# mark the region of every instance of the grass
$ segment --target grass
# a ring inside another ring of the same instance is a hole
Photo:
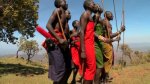
[[[117,70],[112,70],[111,73],[114,79],[112,83],[113,84],[150,84],[150,63],[145,63],[147,64],[143,64],[135,66],[129,66],[125,68],[124,67],[121,71],[121,69]]]
[[[29,64],[26,64],[26,60],[21,59],[17,59],[14,57],[2,57],[4,58],[0,58],[0,84],[52,84],[52,82],[49,78],[48,80],[48,71],[47,73],[48,67],[44,64],[42,64],[37,62],[33,62]],[[111,70],[111,75],[114,79],[113,80],[110,84],[150,84],[150,63],[145,63],[147,64],[143,64],[135,66],[129,66],[122,69],[118,69],[114,68],[115,69]],[[70,82],[72,78],[70,77],[69,83]]]
[[[14,57],[2,57],[4,58],[0,58],[0,84],[52,84],[52,81],[49,80],[48,77],[47,67],[36,62],[33,62],[29,64],[27,64],[26,60],[20,59],[21,58],[17,59]]]

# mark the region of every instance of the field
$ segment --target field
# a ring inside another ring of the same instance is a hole
[[[52,81],[47,77],[48,75],[48,68],[46,64],[43,64],[39,62],[33,62],[28,64],[27,65],[26,60],[20,58],[16,59],[15,57],[1,57],[0,60],[0,84],[52,84]],[[119,69],[118,66],[116,66],[112,69],[111,74],[112,77],[114,78],[112,82],[108,84],[150,84],[150,63],[144,63],[146,64],[142,64],[135,66],[128,66],[122,69]],[[69,83],[70,82],[72,78],[70,77]]]

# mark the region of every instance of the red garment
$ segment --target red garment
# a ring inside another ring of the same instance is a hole
[[[90,21],[89,21],[86,27],[85,32],[84,40],[85,48],[85,53],[86,57],[85,64],[84,70],[85,68],[84,79],[87,80],[93,80],[96,72],[96,59],[95,55],[94,40],[94,22]]]
[[[75,65],[80,69],[78,69],[79,71],[80,76],[82,74],[81,63],[80,53],[80,38],[78,36],[70,38],[73,40],[71,41],[79,40],[79,41],[75,42],[75,44],[70,46],[72,47],[70,48],[71,52],[72,60]]]
[[[57,39],[54,37],[48,32],[41,27],[39,25],[38,27],[37,25],[36,30],[46,38],[50,38],[52,40],[57,44],[59,43]],[[59,28],[55,28],[54,30],[57,35],[61,38],[63,39],[62,31],[61,33],[58,29]],[[42,45],[47,51],[47,47],[45,42],[45,40],[42,44]]]
[[[37,25],[36,30],[46,38],[50,38],[51,35],[49,35],[51,34],[42,28],[43,27],[38,26]]]

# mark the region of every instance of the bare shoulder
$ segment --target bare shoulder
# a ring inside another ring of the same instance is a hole
[[[86,12],[83,12],[81,16],[81,19],[89,19],[90,15]]]
[[[104,19],[102,19],[101,22],[103,25],[106,25],[106,20]]]
[[[53,12],[53,14],[56,14],[57,12],[60,13],[62,11],[58,8],[56,8]]]

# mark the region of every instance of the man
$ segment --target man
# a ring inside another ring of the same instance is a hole
[[[70,38],[70,34],[69,31],[70,31],[69,27],[69,23],[68,25],[70,18],[71,20],[71,14],[69,10],[67,10],[66,9],[65,14],[67,20],[67,24],[65,24],[65,28],[64,32],[66,36],[67,40],[71,39]]]
[[[67,10],[67,5],[65,0],[55,0],[54,4],[55,4],[56,9],[55,9],[50,17],[49,22],[48,20],[47,26],[46,26],[49,31],[51,35],[50,39],[54,42],[54,47],[49,50],[48,53],[49,51],[49,56],[50,56],[52,60],[51,59],[52,63],[51,66],[49,70],[49,78],[50,78],[54,81],[53,84],[67,84],[67,81],[69,77],[70,73],[68,73],[68,69],[69,71],[71,67],[70,59],[66,58],[69,56],[68,53],[63,54],[65,53],[63,52],[66,52],[67,41],[64,35],[66,33],[62,31],[65,30],[67,24],[68,24],[67,22],[66,15],[65,11]],[[63,30],[61,29],[62,27],[63,29]]]
[[[96,70],[96,64],[94,45],[94,22],[91,16],[93,11],[94,13],[96,9],[95,10],[95,5],[93,1],[94,0],[85,0],[83,6],[85,10],[82,14],[80,18],[80,22],[81,28],[80,36],[81,42],[80,40],[81,44],[81,58],[82,58],[84,63],[82,69],[83,67],[83,72],[82,74],[84,79],[83,84],[92,84]]]
[[[115,41],[121,40],[119,38],[113,39],[111,39],[103,37],[103,31],[104,33],[103,29],[102,24],[103,26],[102,21],[101,17],[100,17],[103,11],[103,10],[98,3],[97,5],[96,3],[96,7],[97,11],[94,15],[93,17],[95,24],[95,44],[96,58],[96,72],[94,82],[96,84],[100,84],[100,80],[102,72],[103,66],[104,66],[103,55],[103,42],[108,43]]]
[[[104,48],[103,46],[104,54],[104,59],[105,57],[104,62],[104,66],[105,76],[105,80],[107,80],[109,76],[108,75],[109,72],[113,64],[113,61],[114,55],[112,42],[108,43],[104,43]],[[105,19],[103,21],[103,26],[105,30],[104,29],[104,34],[103,34],[105,38],[110,38],[111,39],[115,37],[119,37],[117,36],[121,34],[121,32],[125,31],[125,27],[123,26],[122,25],[121,30],[115,33],[112,33],[112,25],[110,23],[111,20],[113,20],[113,16],[111,12],[110,11],[106,11],[104,14]]]
[[[95,47],[96,61],[96,72],[94,80],[94,84],[100,84],[100,79],[103,66],[103,53],[102,48],[103,44],[102,43],[103,39],[100,39],[99,36],[101,35],[102,37],[103,31],[103,30],[101,22],[101,16],[100,18],[102,11],[103,13],[103,9],[97,4],[96,5],[97,12],[96,12],[93,17],[95,24]]]
[[[78,20],[74,20],[72,23],[73,29],[71,32],[72,32],[70,36],[71,42],[71,47],[70,47],[72,59],[73,65],[73,78],[71,84],[76,84],[76,77],[78,70],[79,72],[80,76],[82,72],[81,68],[81,64],[80,51],[80,38],[79,34],[81,33],[79,33],[80,27],[80,22]],[[81,80],[80,78],[79,82]]]

